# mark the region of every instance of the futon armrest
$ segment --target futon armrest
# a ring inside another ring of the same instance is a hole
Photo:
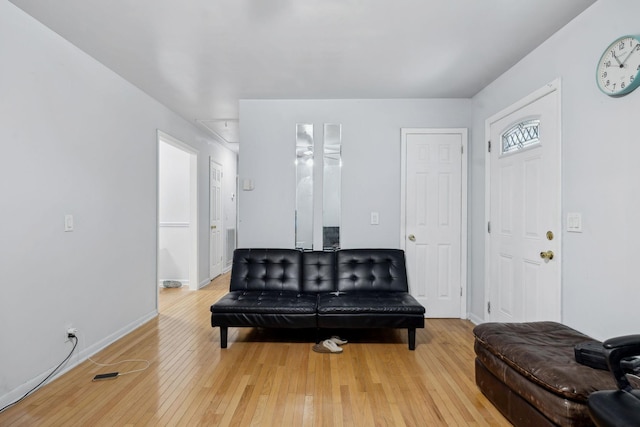
[[[619,389],[628,391],[632,389],[624,371],[620,364],[621,360],[626,357],[640,355],[640,335],[627,335],[606,340],[603,344],[607,355],[607,360],[609,368],[614,377]]]

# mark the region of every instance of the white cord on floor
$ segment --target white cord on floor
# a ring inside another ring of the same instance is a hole
[[[144,371],[150,366],[150,362],[148,360],[138,359],[130,359],[108,364],[99,363],[88,357],[88,360],[98,366],[104,367],[108,367],[115,366],[120,364],[129,362],[138,363],[144,363],[147,365],[143,368],[142,368],[121,373],[119,373],[119,376]]]

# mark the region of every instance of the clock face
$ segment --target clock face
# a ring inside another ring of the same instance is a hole
[[[635,89],[640,83],[640,39],[634,36],[624,36],[613,42],[606,50],[603,54],[598,64],[596,79],[600,90],[606,94],[612,96],[618,96],[626,94]]]

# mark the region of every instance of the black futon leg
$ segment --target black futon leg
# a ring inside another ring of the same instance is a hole
[[[408,331],[408,337],[409,345],[408,343],[409,349],[410,350],[415,350],[415,345],[416,329],[414,328],[409,328]]]
[[[320,332],[320,328],[316,328],[316,344],[320,343],[321,339],[319,338],[321,337]]]
[[[228,327],[224,326],[220,326],[220,345],[222,349],[227,348],[228,331]]]

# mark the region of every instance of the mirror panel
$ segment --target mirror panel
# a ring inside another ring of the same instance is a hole
[[[313,124],[296,124],[296,201],[295,224],[295,247],[299,249],[311,250],[313,247],[313,165],[314,147]]]
[[[324,124],[323,159],[323,250],[334,250],[340,248],[341,203],[341,169],[342,165],[341,156],[341,124]]]

